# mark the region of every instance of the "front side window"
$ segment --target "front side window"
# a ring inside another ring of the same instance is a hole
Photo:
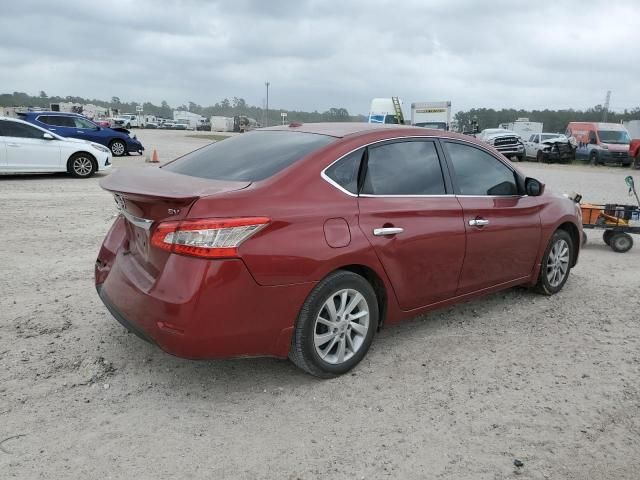
[[[181,174],[208,179],[251,182],[263,180],[275,174],[311,153],[335,141],[335,137],[324,135],[300,132],[278,131],[255,131],[225,139],[192,152],[164,166],[167,170]]]
[[[42,139],[44,134],[41,130],[25,124],[17,122],[8,121],[0,121],[0,136],[7,137],[23,138]]]
[[[94,129],[95,125],[89,121],[82,118],[76,117],[74,119],[76,129],[77,128],[90,129]]]
[[[486,195],[497,196],[503,195],[509,196],[518,194],[515,173],[496,158],[480,149],[471,146],[455,143],[445,142],[445,147],[452,164],[460,195],[475,195],[482,196]]]
[[[344,157],[329,167],[325,172],[328,177],[350,193],[357,194],[358,173],[364,149],[358,149]]]
[[[444,181],[438,155],[433,141],[402,141],[369,148],[366,174],[362,191],[363,194],[382,195],[441,195],[446,193]]]

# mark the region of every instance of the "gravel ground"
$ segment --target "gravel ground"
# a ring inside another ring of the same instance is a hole
[[[112,220],[113,200],[96,186],[100,177],[86,180],[50,175],[0,178],[0,267],[0,460],[0,478],[172,479],[209,478],[286,479],[340,478],[572,479],[636,479],[640,465],[640,315],[640,245],[625,254],[616,254],[603,244],[599,232],[593,232],[564,291],[550,299],[516,288],[427,315],[381,331],[363,363],[350,374],[325,382],[299,372],[290,362],[268,359],[193,362],[174,358],[128,334],[104,309],[93,288],[93,265],[100,243]],[[629,202],[623,180],[629,170],[611,167],[563,166],[523,163],[520,168],[558,190],[582,192],[586,200]],[[180,132],[140,131],[139,136],[148,149],[156,148],[164,161],[208,143]],[[140,156],[115,159],[115,165],[145,165]],[[515,468],[514,458],[524,463]]]

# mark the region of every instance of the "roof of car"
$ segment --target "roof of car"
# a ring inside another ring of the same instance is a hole
[[[36,111],[18,112],[19,115],[24,115],[35,114],[40,115],[44,114],[49,115],[62,115],[71,116],[84,117],[83,115],[71,112],[49,111],[40,110]]]
[[[376,124],[360,122],[327,122],[325,123],[292,123],[288,125],[283,125],[259,129],[269,131],[292,131],[327,135],[340,138],[350,135],[364,134],[379,131],[398,131],[398,134],[405,135],[437,136],[442,137],[458,138],[463,137],[459,134],[444,131],[406,125],[388,124]]]

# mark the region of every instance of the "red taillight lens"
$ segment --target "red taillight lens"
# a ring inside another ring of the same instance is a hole
[[[270,220],[264,217],[247,217],[245,218],[198,220],[189,220],[178,222],[163,222],[156,227],[151,238],[151,243],[154,247],[174,253],[207,258],[226,258],[238,256],[238,246],[267,225]]]

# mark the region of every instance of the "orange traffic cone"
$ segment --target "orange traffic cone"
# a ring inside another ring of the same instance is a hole
[[[153,151],[152,160],[151,158],[151,163],[159,163],[158,155],[157,150],[154,149]]]

